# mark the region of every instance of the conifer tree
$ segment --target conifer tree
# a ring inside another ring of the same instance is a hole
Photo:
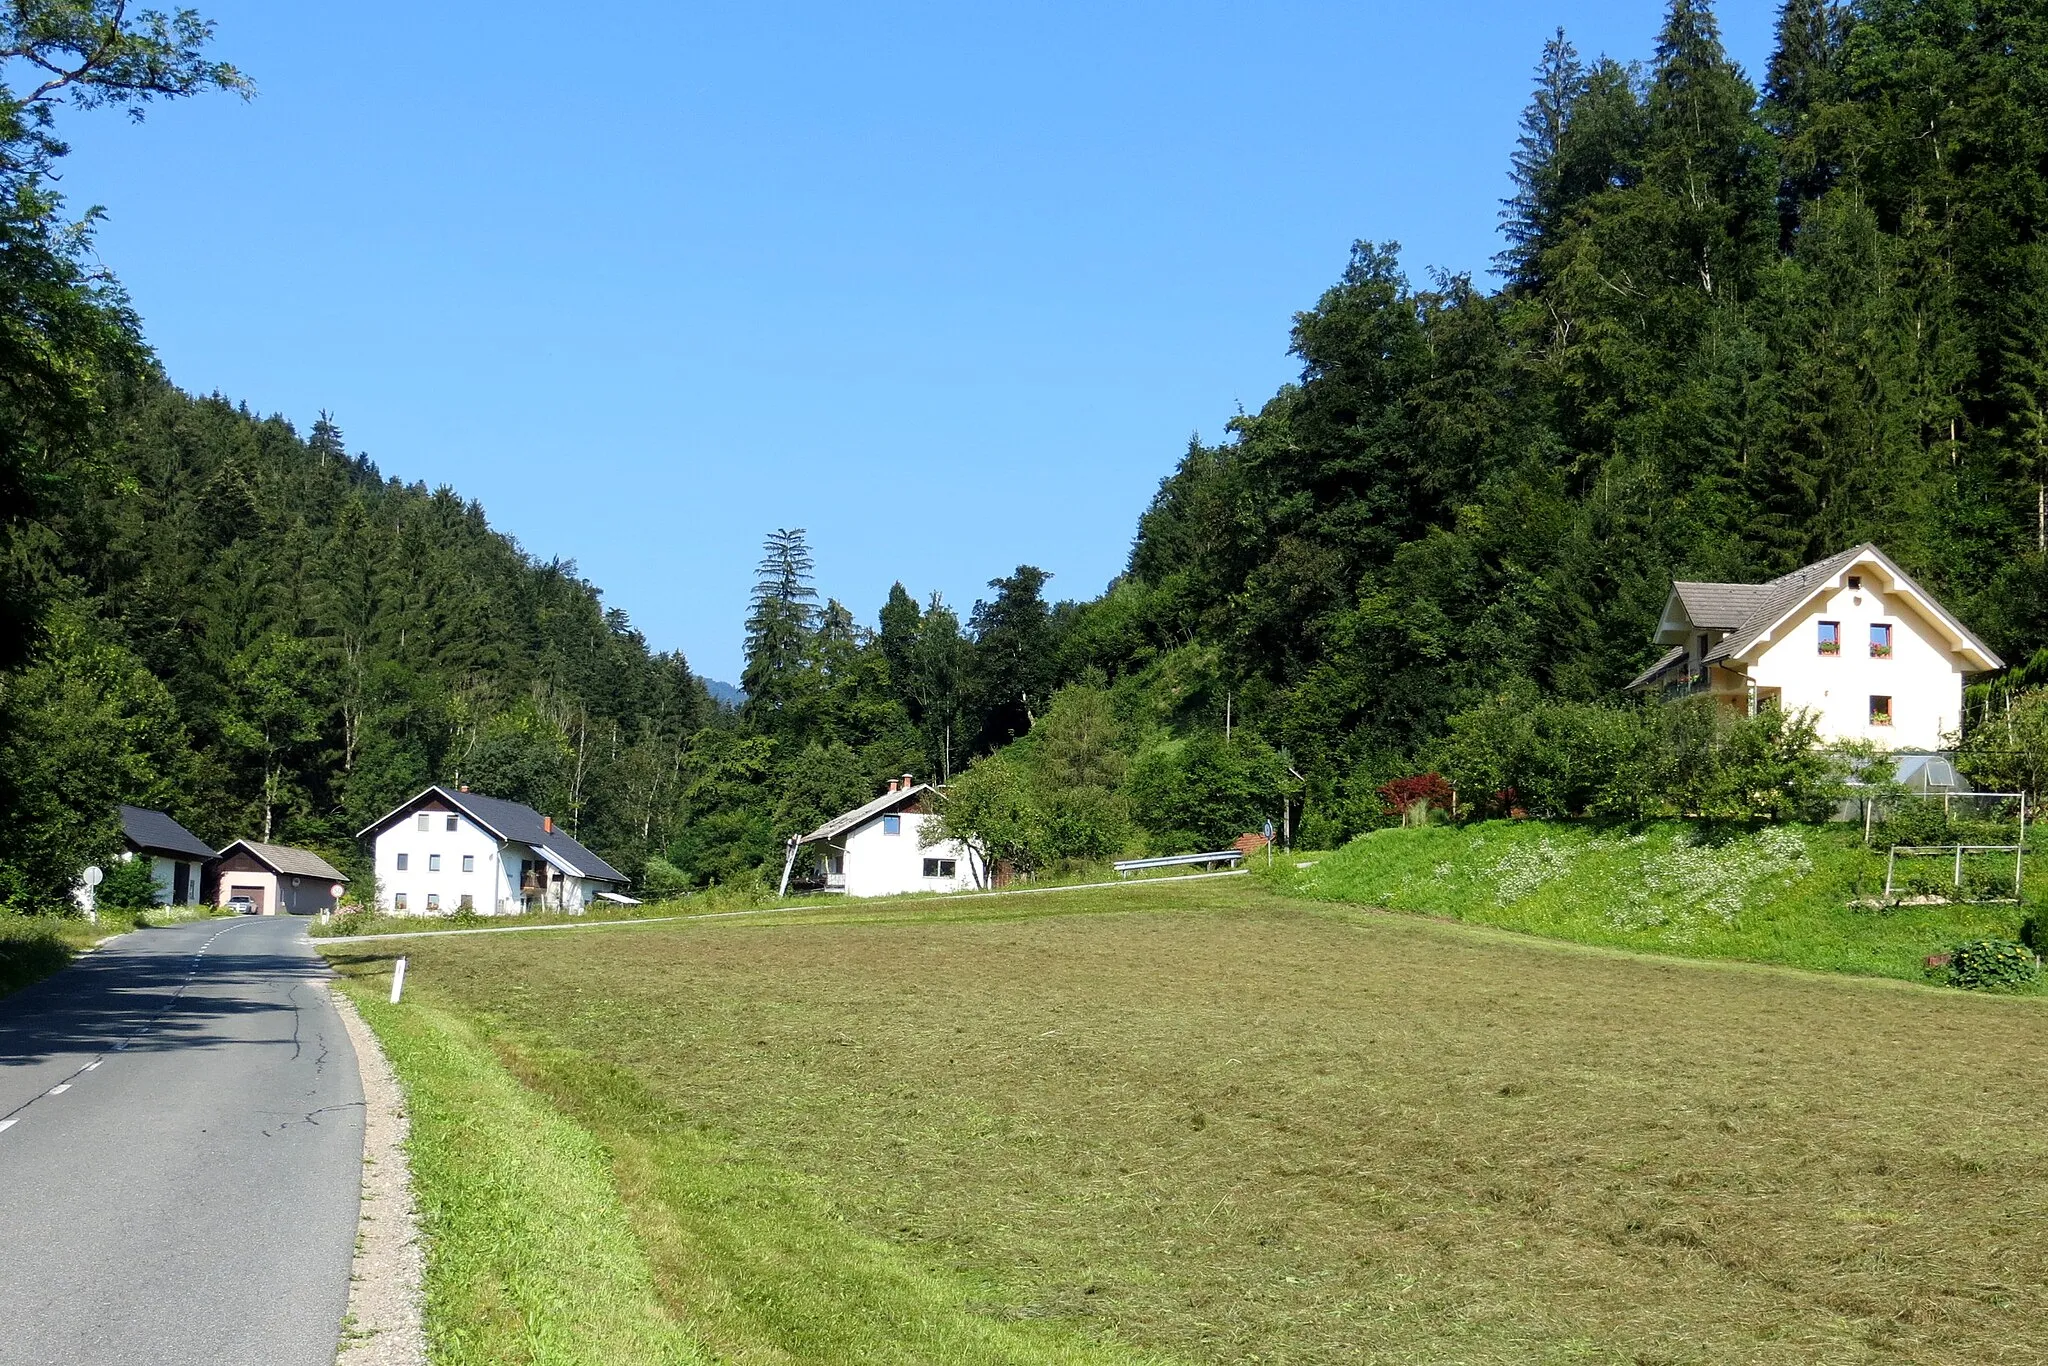
[[[809,649],[817,611],[813,583],[814,563],[803,528],[775,530],[765,540],[746,628],[746,662],[741,685],[748,698],[742,712],[752,724],[770,732],[786,727]]]

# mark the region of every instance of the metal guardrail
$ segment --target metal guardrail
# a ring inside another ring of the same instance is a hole
[[[1214,852],[1118,861],[1112,865],[1118,875],[1123,876],[1134,872],[1157,868],[1222,863],[1234,864],[1242,861],[1244,856],[1241,850],[1232,849]]]

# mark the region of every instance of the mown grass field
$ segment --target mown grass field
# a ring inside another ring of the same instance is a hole
[[[2018,904],[1859,906],[1853,902],[1878,898],[1884,886],[1885,851],[1865,848],[1853,826],[1732,826],[1715,829],[1684,822],[1621,824],[1493,821],[1477,824],[1377,831],[1291,875],[1289,889],[1303,896],[1442,916],[1580,942],[1691,956],[1725,958],[1925,981],[1925,958],[1973,938],[2016,938],[2024,912]],[[2009,898],[2012,855],[1970,856],[1965,872],[1980,881],[2002,878]],[[1912,862],[1900,876],[1945,891],[1952,873],[1946,860]],[[2039,869],[2028,869],[2029,898],[2048,892]]]
[[[430,1237],[430,1327],[440,1361],[837,1361],[1966,1362],[2048,1357],[2047,1015],[2040,1002],[1731,964],[1654,959],[1300,901],[1238,879],[964,904],[595,931],[334,947],[413,1096],[416,1162]],[[407,1005],[376,1004],[399,950],[411,957]],[[583,1350],[574,1324],[602,1309],[609,1324]]]

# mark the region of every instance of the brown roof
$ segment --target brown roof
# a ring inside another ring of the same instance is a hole
[[[220,852],[224,858],[237,848],[241,848],[279,874],[325,878],[331,881],[348,882],[348,878],[317,854],[307,850],[243,839],[235,841]]]

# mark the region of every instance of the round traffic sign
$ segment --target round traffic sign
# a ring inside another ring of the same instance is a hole
[[[104,880],[103,870],[94,864],[85,868],[82,877],[84,884],[88,887],[96,887]]]

